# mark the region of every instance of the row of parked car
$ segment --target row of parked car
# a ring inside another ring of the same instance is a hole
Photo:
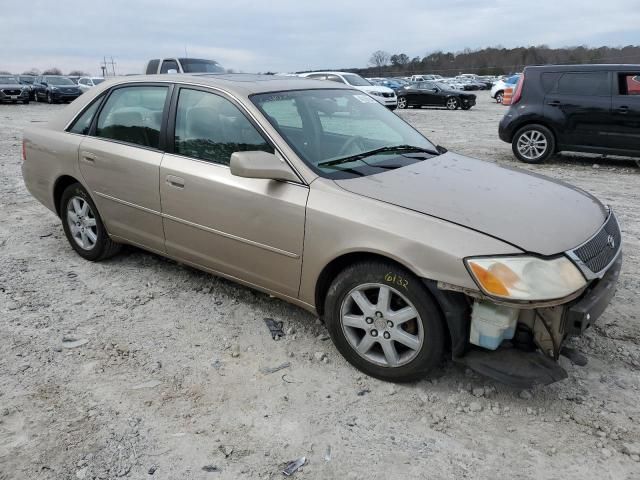
[[[87,77],[52,75],[0,75],[0,103],[20,103],[27,104],[31,101],[41,101],[50,103],[69,102],[73,101],[83,93],[104,81],[102,77]]]

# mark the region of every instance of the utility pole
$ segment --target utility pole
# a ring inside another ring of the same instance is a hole
[[[102,73],[103,71],[103,76],[107,76],[110,75],[115,77],[116,75],[116,71],[115,69],[116,63],[113,58],[114,57],[110,57],[110,61],[106,61],[106,56],[103,56],[103,61],[101,65]]]

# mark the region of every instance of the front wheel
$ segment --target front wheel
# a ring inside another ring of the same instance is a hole
[[[445,105],[447,109],[452,110],[456,110],[459,106],[459,104],[458,99],[454,98],[455,97],[451,97],[447,99]]]
[[[518,130],[512,140],[512,150],[517,159],[526,163],[541,163],[549,157],[555,150],[555,140],[551,131],[546,127],[542,125],[533,124],[527,125]]]
[[[50,92],[48,92],[47,95],[47,101],[49,104],[53,104],[54,103],[53,98]]]
[[[502,104],[503,102],[504,96],[504,92],[502,91],[500,91],[496,93],[495,99],[497,103]]]
[[[373,261],[355,264],[342,271],[333,281],[325,301],[325,321],[333,342],[342,355],[356,368],[369,375],[387,381],[401,382],[412,381],[422,378],[441,362],[444,346],[444,329],[440,311],[419,278],[406,270],[392,263]]]
[[[91,198],[81,184],[75,183],[66,188],[62,195],[59,208],[64,232],[71,246],[81,257],[91,261],[99,261],[115,255],[120,249],[121,245],[111,241],[96,207]]]
[[[471,105],[462,105],[461,108],[463,110],[469,110],[471,109]]]
[[[399,109],[403,109],[407,108],[408,104],[406,97],[398,97],[397,102],[397,106]]]

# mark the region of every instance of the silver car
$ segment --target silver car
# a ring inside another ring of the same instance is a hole
[[[621,233],[614,213],[587,192],[541,176],[458,155],[434,144],[373,98],[344,84],[289,77],[238,75],[155,75],[107,81],[90,90],[47,124],[34,125],[25,130],[23,176],[30,193],[59,217],[71,247],[86,260],[99,261],[116,254],[122,244],[134,245],[269,293],[320,315],[336,346],[348,361],[367,374],[390,381],[410,381],[423,376],[446,356],[491,377],[519,386],[550,383],[567,376],[556,361],[568,336],[580,334],[601,315],[614,294],[621,263]]]

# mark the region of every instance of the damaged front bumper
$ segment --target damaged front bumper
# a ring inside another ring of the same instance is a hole
[[[567,338],[580,335],[599,318],[613,298],[622,264],[622,255],[620,251],[618,256],[601,278],[592,281],[577,297],[568,299],[558,305],[536,305],[519,309],[516,313],[517,319],[515,331],[506,333],[509,339],[484,348],[473,345],[469,339],[479,342],[477,333],[472,331],[470,319],[478,313],[474,311],[483,300],[474,299],[464,292],[449,290],[447,285],[426,282],[427,287],[439,302],[450,331],[453,360],[495,380],[521,388],[550,384],[567,377],[567,372],[556,362]]]

